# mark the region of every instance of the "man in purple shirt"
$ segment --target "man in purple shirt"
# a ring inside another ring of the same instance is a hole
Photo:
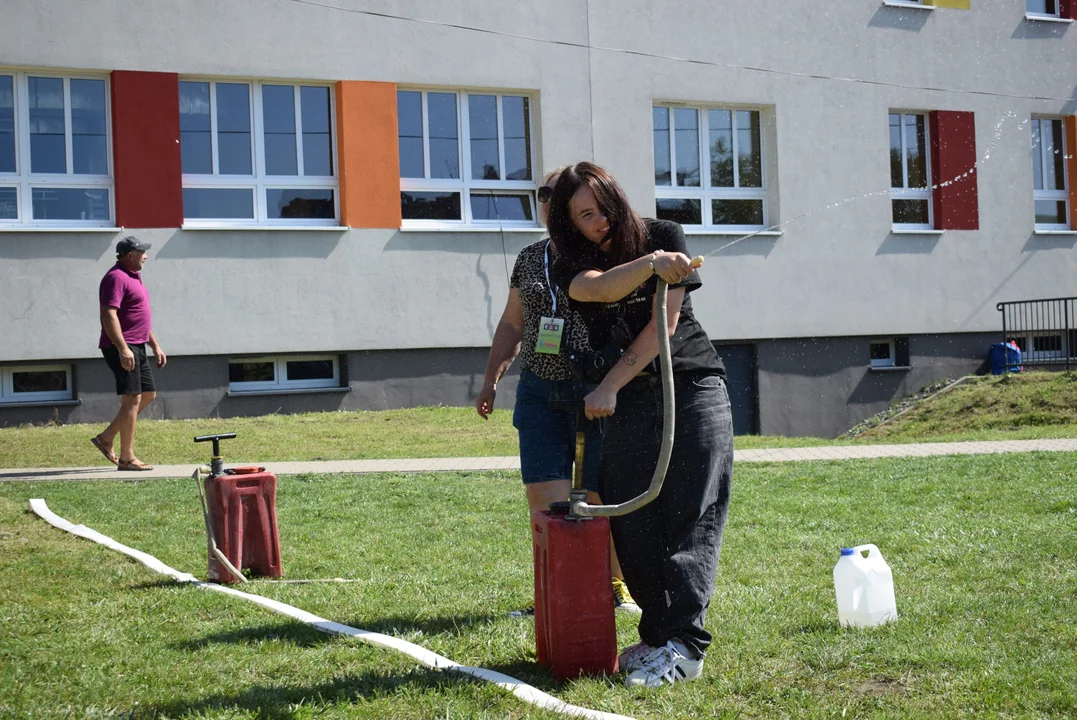
[[[107,364],[115,376],[117,394],[121,396],[121,407],[107,429],[91,440],[92,444],[121,470],[136,471],[152,470],[152,466],[139,461],[134,454],[134,439],[137,416],[154,399],[156,392],[151,366],[146,351],[147,343],[153,351],[158,369],[165,367],[166,357],[153,332],[149,294],[141,279],[141,271],[150,245],[133,236],[126,236],[116,245],[117,263],[106,273],[99,286],[101,331],[99,346]],[[121,451],[118,459],[112,449],[117,434],[120,438]]]

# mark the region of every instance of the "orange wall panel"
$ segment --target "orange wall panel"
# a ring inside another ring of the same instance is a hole
[[[341,81],[336,84],[336,109],[341,221],[346,226],[357,228],[400,228],[401,212],[396,87],[395,83],[356,81]]]

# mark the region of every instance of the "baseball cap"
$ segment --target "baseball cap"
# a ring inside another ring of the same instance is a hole
[[[116,249],[117,257],[121,257],[133,251],[140,251],[144,252],[151,248],[151,244],[142,241],[134,236],[126,236],[117,243]]]

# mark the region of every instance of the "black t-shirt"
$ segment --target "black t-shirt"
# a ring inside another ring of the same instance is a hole
[[[598,349],[613,341],[625,350],[650,322],[652,315],[652,302],[657,286],[658,276],[652,276],[629,295],[617,302],[607,304],[572,301],[587,324],[592,348]],[[681,308],[677,328],[671,340],[671,347],[674,372],[708,373],[725,375],[725,368],[712,343],[694,316],[689,293],[703,285],[697,272],[671,288],[684,288],[686,292]],[[647,238],[646,253],[658,250],[689,254],[681,225],[670,221],[646,219]],[[551,269],[551,279],[562,288],[568,288],[576,274],[590,268],[572,268],[565,262],[558,260]],[[658,373],[657,356],[647,370]]]

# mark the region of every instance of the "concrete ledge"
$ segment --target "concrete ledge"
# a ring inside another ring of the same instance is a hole
[[[281,395],[331,394],[333,393],[344,394],[352,392],[353,388],[350,385],[341,387],[301,388],[294,388],[267,390],[235,391],[227,391],[226,396],[231,398],[254,397]]]
[[[81,399],[74,399],[70,400],[37,401],[31,402],[0,403],[0,411],[8,408],[13,409],[26,408],[47,407],[77,406],[82,404]]]

